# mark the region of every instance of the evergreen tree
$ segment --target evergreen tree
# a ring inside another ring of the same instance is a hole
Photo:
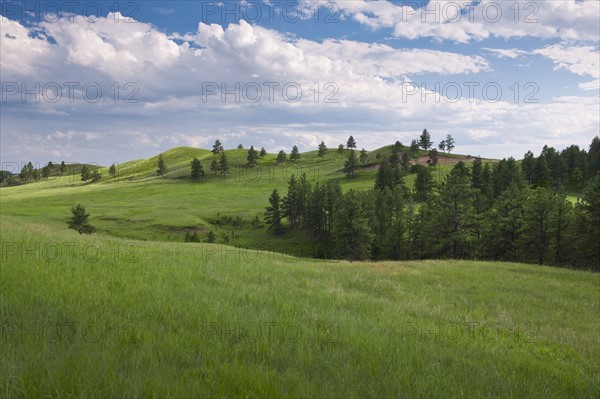
[[[589,172],[592,177],[600,170],[600,136],[595,136],[592,141],[590,145],[588,153],[589,165]]]
[[[212,172],[216,174],[220,170],[219,166],[219,162],[218,157],[214,157],[211,162],[210,168]]]
[[[259,155],[260,157],[261,158],[265,158],[263,157],[267,155],[267,152],[264,147],[262,147]]]
[[[429,165],[434,167],[437,166],[439,159],[439,154],[437,149],[434,149],[430,150],[428,155],[429,157]]]
[[[355,140],[352,135],[348,139],[346,147],[348,150],[352,150],[356,148],[356,144]]]
[[[425,201],[431,197],[433,193],[434,184],[433,177],[430,170],[426,167],[422,165],[415,165],[416,174],[415,185],[415,197],[417,201]]]
[[[397,167],[401,162],[404,148],[400,141],[396,141],[394,145],[392,147],[392,154],[390,157],[390,162],[393,167]]]
[[[427,203],[429,207],[425,206],[425,212],[430,211],[431,215],[427,217],[432,226],[428,233],[428,246],[440,255],[446,254],[454,258],[463,258],[473,251],[476,237],[474,218],[475,213],[474,208],[475,190],[471,188],[471,181],[468,169],[462,161],[456,164],[439,190],[439,195]]]
[[[100,181],[101,177],[101,174],[98,168],[95,168],[90,175],[91,181],[95,183],[96,182]]]
[[[351,177],[355,176],[355,171],[358,165],[358,160],[355,151],[351,150],[350,150],[348,154],[348,156],[344,166],[344,171],[346,175]]]
[[[581,202],[577,206],[583,226],[578,241],[582,242],[581,248],[583,256],[582,263],[600,272],[600,239],[597,238],[600,237],[600,171],[598,171],[594,177],[590,180],[583,193]]]
[[[535,162],[531,178],[534,185],[538,187],[548,187],[550,179],[550,170],[547,163],[545,156],[539,156]]]
[[[220,153],[218,165],[219,167],[219,171],[220,171],[222,175],[226,175],[230,169],[228,157],[224,151]]]
[[[439,143],[438,148],[439,150],[445,153],[446,149],[446,142],[447,141],[443,140]]]
[[[431,137],[427,129],[424,129],[423,132],[420,137],[419,141],[419,145],[422,149],[426,151],[430,149],[432,144],[431,139]]]
[[[201,162],[200,161],[196,156],[191,162],[191,177],[192,181],[197,181],[201,180],[205,177],[206,173],[205,172]]]
[[[494,203],[493,207],[486,213],[482,236],[483,253],[485,257],[495,259],[493,260],[516,261],[521,260],[520,249],[520,245],[525,207],[526,193],[513,184],[508,190],[504,191]]]
[[[66,166],[65,162],[63,161],[62,161],[59,168],[59,171],[61,175],[65,173],[67,169]]]
[[[343,144],[341,144],[338,146],[337,153],[339,155],[343,155],[344,153],[344,148],[345,148]]]
[[[550,228],[551,248],[554,259],[553,261],[554,265],[559,266],[563,265],[573,251],[572,238],[567,236],[573,219],[573,207],[571,203],[563,192],[559,192],[554,197],[554,205],[551,213],[549,222]]]
[[[164,177],[168,170],[162,153],[161,155],[160,153],[157,166],[157,174]]]
[[[522,246],[525,247],[532,260],[536,260],[540,264],[544,264],[547,256],[550,243],[549,231],[550,215],[554,207],[554,201],[553,194],[547,189],[543,187],[539,187],[531,191],[525,204],[524,219],[522,240],[523,240]]]
[[[280,150],[278,154],[277,159],[276,159],[278,164],[281,165],[285,163],[287,156],[285,152],[286,151]]]
[[[368,224],[368,219],[364,216],[361,204],[360,193],[353,190],[351,190],[342,196],[333,224],[333,234],[335,250],[338,257],[350,260],[364,260],[369,258],[371,254],[371,244],[373,237]]]
[[[445,141],[446,141],[446,149],[448,153],[451,153],[455,146],[455,141],[452,135],[448,134]]]
[[[115,177],[116,173],[117,173],[116,166],[114,163],[109,167],[109,175],[113,177]]]
[[[264,219],[268,226],[268,229],[274,233],[277,234],[281,233],[282,229],[281,221],[282,219],[282,215],[280,207],[281,203],[280,195],[276,189],[274,189],[269,199],[270,206],[267,207],[265,213],[265,217]]]
[[[44,166],[42,169],[41,173],[43,178],[46,179],[50,176],[50,167],[48,166]]]
[[[253,146],[251,146],[248,152],[247,159],[247,166],[251,168],[255,167],[257,163],[258,156],[258,152],[255,150]]]
[[[290,160],[292,161],[296,161],[300,159],[300,154],[297,146],[295,145],[294,145],[290,154]]]
[[[401,164],[402,172],[406,174],[408,172],[410,165],[410,156],[408,152],[404,151],[402,154],[401,160]]]
[[[327,148],[324,142],[325,141],[321,141],[321,142],[318,147],[318,156],[322,158],[323,157],[324,157],[327,151]]]
[[[472,187],[479,190],[482,188],[483,172],[483,163],[481,158],[476,156],[475,160],[472,165]]]
[[[417,140],[412,140],[411,142],[410,149],[410,153],[411,157],[415,158],[418,156],[419,148],[419,144]]]
[[[363,148],[360,154],[359,160],[360,158],[360,163],[363,165],[365,165],[367,160],[367,153],[365,149]]]
[[[224,150],[220,140],[217,139],[214,144],[213,147],[212,152],[214,155],[218,155]]]
[[[81,181],[86,181],[90,180],[91,176],[91,174],[87,165],[85,165],[82,167],[81,174]]]
[[[528,151],[525,155],[523,160],[522,161],[522,168],[525,178],[526,179],[528,184],[531,184],[535,165],[536,161],[535,160],[534,154],[530,151]]]
[[[79,204],[71,209],[72,216],[68,222],[67,222],[69,229],[73,229],[77,231],[81,234],[90,234],[94,232],[95,228],[88,223],[89,213],[86,213],[85,207]]]
[[[212,230],[208,233],[206,240],[207,243],[214,243],[216,240],[216,236]]]

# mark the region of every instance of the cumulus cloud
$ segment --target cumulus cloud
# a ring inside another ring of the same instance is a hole
[[[561,43],[548,46],[533,51],[534,54],[542,55],[552,60],[555,64],[555,69],[564,69],[581,76],[588,76],[596,79],[592,81],[580,84],[579,87],[584,90],[597,90],[600,86],[600,53],[596,47],[590,46],[579,46],[567,43]]]
[[[600,36],[598,29],[598,17],[600,13],[600,2],[593,0],[580,1],[574,0],[526,2],[510,2],[487,0],[476,2],[441,1],[417,2],[404,5],[385,0],[378,1],[356,0],[338,2],[339,9],[344,15],[372,29],[391,29],[394,36],[411,39],[424,37],[461,42],[486,39],[492,37],[507,38],[530,37],[597,41]],[[318,3],[318,0],[301,0],[307,4]]]
[[[292,37],[283,33],[241,21],[227,26],[199,23],[197,31],[183,35],[163,33],[150,24],[140,22],[131,24],[114,23],[115,15],[109,15],[92,24],[77,16],[27,27],[10,20],[2,26],[4,35],[0,36],[3,81],[44,82],[98,82],[105,91],[99,102],[85,101],[82,86],[75,89],[75,102],[64,96],[60,102],[22,103],[18,95],[12,96],[3,113],[2,157],[9,147],[13,156],[30,145],[42,145],[49,134],[62,154],[76,153],[92,159],[99,156],[97,149],[103,146],[107,158],[130,159],[132,146],[143,154],[152,155],[160,148],[176,145],[205,146],[218,137],[229,147],[247,139],[272,150],[297,144],[302,150],[311,149],[323,139],[331,146],[343,141],[352,133],[366,148],[372,149],[398,139],[408,141],[426,126],[436,138],[451,133],[465,146],[487,139],[495,143],[520,142],[527,136],[537,145],[548,137],[576,139],[573,132],[584,142],[598,129],[598,98],[555,98],[550,103],[515,104],[506,99],[494,102],[461,98],[452,101],[424,87],[407,94],[407,82],[414,82],[421,73],[444,76],[477,74],[490,71],[493,66],[482,56],[427,49],[397,48],[382,44],[337,39],[313,40]],[[589,60],[590,46],[575,51],[575,58],[568,58],[566,44],[558,47],[547,46],[536,53],[553,59],[557,66],[585,76],[592,76],[595,64]],[[357,2],[337,3],[346,8],[372,7],[362,11],[375,28],[393,23],[397,6],[387,2]],[[206,82],[231,89],[255,81],[264,90],[262,100],[257,104],[234,96],[208,95]],[[301,86],[303,96],[298,102],[285,101],[281,86],[292,82]],[[271,102],[264,84],[269,82],[279,83]],[[503,51],[487,50],[508,57],[521,52],[516,49]],[[31,120],[32,111],[47,113],[43,119]],[[123,97],[134,92],[137,102],[125,103]],[[387,7],[392,14],[375,18],[378,11]],[[110,86],[119,83],[119,100]],[[127,82],[135,82],[137,91],[124,87]],[[323,101],[335,91],[335,103]],[[473,39],[472,31],[466,31],[465,41]],[[320,96],[315,101],[315,88]]]

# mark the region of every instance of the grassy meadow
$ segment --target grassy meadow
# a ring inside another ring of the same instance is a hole
[[[408,398],[487,397],[600,397],[600,273],[521,264],[461,261],[360,262],[320,261],[280,253],[302,254],[304,244],[291,232],[275,243],[264,229],[252,226],[252,219],[261,214],[274,187],[285,193],[288,176],[305,172],[313,182],[338,179],[345,190],[372,188],[375,170],[367,167],[354,179],[347,179],[339,171],[344,160],[332,151],[319,164],[315,153],[306,153],[296,165],[276,166],[273,154],[261,160],[261,172],[233,168],[226,181],[210,173],[206,182],[189,182],[189,161],[196,155],[209,170],[210,152],[180,147],[164,154],[169,170],[166,178],[156,177],[156,158],[120,164],[117,175],[95,184],[84,184],[75,176],[63,176],[36,183],[0,189],[1,254],[0,291],[2,398],[45,397],[404,397]],[[87,236],[66,228],[71,206],[84,204],[98,233]],[[218,233],[216,244],[183,244],[183,235],[189,230]],[[228,151],[232,165],[245,163],[245,150]],[[434,174],[440,182],[452,165],[440,165]],[[415,176],[408,176],[407,185],[412,186]],[[228,246],[221,238],[230,237]],[[368,161],[375,162],[375,151]]]

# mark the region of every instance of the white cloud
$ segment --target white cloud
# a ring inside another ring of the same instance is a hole
[[[542,55],[552,60],[556,64],[555,69],[564,69],[581,76],[589,76],[596,79],[592,81],[580,84],[579,87],[584,90],[597,90],[600,86],[600,53],[596,47],[590,46],[579,46],[568,43],[561,43],[548,46],[533,51],[533,54],[537,54]]]
[[[498,58],[502,59],[504,58],[515,59],[523,55],[528,54],[528,52],[519,49],[511,48],[507,49],[489,48],[483,48],[483,50],[485,50],[493,55]]]
[[[549,38],[557,38],[565,40],[598,40],[600,36],[598,29],[598,19],[600,15],[600,2],[593,0],[580,1],[574,0],[526,2],[502,2],[491,0],[476,2],[441,1],[417,2],[411,5],[398,5],[386,0],[375,1],[356,0],[337,3],[343,14],[372,29],[392,28],[394,36],[411,39],[429,37],[439,40],[448,40],[462,42],[486,39],[490,37],[511,38],[526,37]],[[313,3],[318,0],[303,0],[304,3]]]

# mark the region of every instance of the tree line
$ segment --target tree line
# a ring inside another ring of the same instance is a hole
[[[405,185],[406,169],[393,153],[382,161],[372,190],[343,192],[337,182],[311,184],[305,175],[290,177],[285,197],[274,189],[265,212],[265,220],[273,234],[280,234],[286,229],[305,231],[315,251],[308,255],[321,258],[367,259],[378,260],[389,259],[398,260],[440,258],[498,260],[586,268],[600,271],[600,140],[596,136],[587,152],[574,145],[560,152],[545,146],[538,158],[534,157],[531,176],[525,159],[521,164],[511,157],[492,164],[477,157],[471,165],[459,161],[441,184],[436,185],[427,166],[411,164],[407,172],[416,173],[415,189],[411,192]],[[565,189],[569,184],[585,186],[583,193],[574,205],[566,198]]]

